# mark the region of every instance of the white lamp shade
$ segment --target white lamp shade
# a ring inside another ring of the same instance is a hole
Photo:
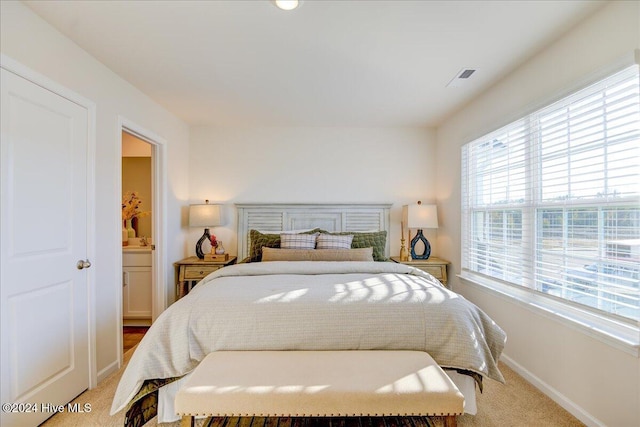
[[[222,225],[220,205],[204,204],[199,205],[190,205],[189,210],[189,225],[193,227],[197,226],[204,227],[212,227]]]
[[[436,205],[413,204],[407,206],[407,224],[408,228],[415,229],[438,228],[437,207]]]

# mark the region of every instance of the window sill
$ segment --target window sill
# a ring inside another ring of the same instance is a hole
[[[533,312],[552,319],[634,356],[640,359],[640,325],[616,320],[611,318],[604,317],[593,311],[559,301],[542,293],[535,292],[525,288],[500,282],[486,277],[467,272],[463,272],[457,276],[464,281],[481,287],[493,293],[516,302],[516,303]]]

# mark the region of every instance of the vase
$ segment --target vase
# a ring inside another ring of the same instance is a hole
[[[132,226],[132,220],[127,218],[126,223],[127,237],[130,238],[134,238],[136,237],[136,233],[133,227]]]
[[[215,254],[220,255],[221,255],[225,254],[225,250],[223,246],[221,241],[218,241],[215,250]]]
[[[122,246],[127,246],[128,244],[128,232],[123,222],[122,233]]]
[[[405,246],[405,240],[403,237],[401,240],[400,256],[400,260],[401,262],[408,261],[408,252]]]

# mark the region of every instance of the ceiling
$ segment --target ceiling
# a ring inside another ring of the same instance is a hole
[[[190,125],[233,126],[341,126],[364,127],[433,127],[604,4],[600,1],[340,1],[306,0],[297,10],[286,12],[278,9],[269,1],[24,1],[31,9],[116,73]],[[474,68],[478,71],[460,87],[445,87],[463,68]]]

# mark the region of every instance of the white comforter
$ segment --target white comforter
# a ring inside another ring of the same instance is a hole
[[[271,262],[234,265],[217,271],[206,277],[186,296],[169,307],[157,320],[140,343],[122,376],[112,404],[112,414],[122,409],[137,392],[145,379],[178,377],[187,374],[210,352],[222,350],[251,350],[402,349],[427,351],[441,366],[469,370],[502,382],[503,378],[497,367],[497,361],[503,349],[506,337],[503,331],[482,311],[459,295],[443,287],[436,279],[424,272],[401,264],[381,262],[317,262]]]

